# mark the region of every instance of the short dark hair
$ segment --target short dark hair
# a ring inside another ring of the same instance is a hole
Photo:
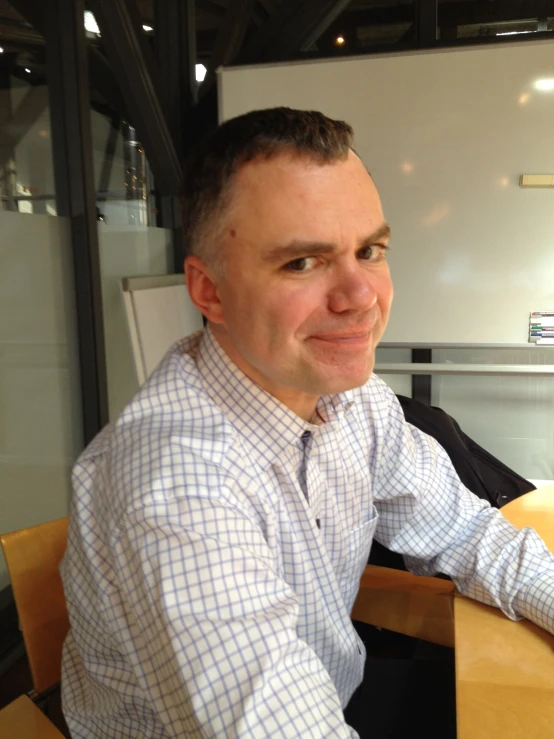
[[[219,260],[219,241],[224,213],[230,201],[232,180],[242,165],[259,158],[267,160],[280,154],[289,153],[294,156],[306,157],[318,163],[323,164],[346,158],[353,143],[353,129],[345,122],[332,119],[317,111],[305,111],[280,107],[249,112],[224,122],[195,149],[186,163],[181,196],[181,207],[185,254],[195,254],[214,267]]]

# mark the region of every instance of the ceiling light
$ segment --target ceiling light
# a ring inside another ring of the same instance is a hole
[[[198,82],[202,82],[205,78],[207,72],[207,68],[202,64],[196,64],[195,67],[195,71],[196,81]]]
[[[544,78],[536,80],[533,84],[533,87],[537,90],[541,91],[546,92],[554,91],[554,78]]]
[[[4,48],[2,47],[0,47],[0,53],[4,53]]]
[[[345,39],[342,35],[338,35],[335,40],[335,44],[340,46],[344,44],[345,43]]]
[[[143,25],[143,30],[149,32],[154,30],[152,26],[148,25]]]
[[[29,74],[31,73],[31,69],[27,68],[26,67],[24,71]]]
[[[100,34],[100,30],[97,23],[95,18],[92,12],[88,10],[84,12],[84,20],[85,30],[91,33]]]

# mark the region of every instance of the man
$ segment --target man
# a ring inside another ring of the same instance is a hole
[[[351,127],[317,113],[278,109],[254,112],[223,124],[196,153],[187,171],[183,200],[187,284],[191,298],[207,319],[207,330],[177,343],[117,421],[98,436],[76,463],[68,548],[62,569],[71,623],[63,660],[63,702],[73,737],[357,737],[342,713],[363,678],[365,652],[349,617],[373,537],[403,556],[416,574],[448,573],[464,593],[502,608],[510,618],[527,617],[553,631],[554,559],[532,531],[517,532],[499,513],[464,489],[439,444],[407,424],[392,392],[372,373],[375,348],[385,329],[393,294],[386,256],[390,232],[373,181],[352,148]],[[361,733],[371,735],[379,705],[370,694]]]

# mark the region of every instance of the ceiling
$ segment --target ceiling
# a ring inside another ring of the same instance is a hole
[[[296,55],[323,56],[370,52],[375,50],[415,45],[416,26],[414,22],[416,11],[416,0],[353,0],[341,4],[346,7],[319,37]],[[541,30],[554,30],[554,0],[438,0],[438,39],[445,41],[474,37],[493,36],[502,31],[537,30],[539,19],[543,19]],[[233,5],[238,6],[241,0],[196,0],[196,37],[198,61],[209,63],[218,39],[226,31]],[[42,44],[41,37],[15,8],[23,4],[17,1],[0,0],[0,44],[8,48],[20,48]],[[249,8],[243,32],[243,47],[247,46],[249,41],[276,13],[287,0],[252,0],[248,3],[243,0],[242,5]],[[135,0],[143,24],[153,26],[155,35],[155,0]],[[33,5],[33,0],[24,0],[23,7]],[[339,35],[345,40],[342,44],[336,42]],[[41,4],[44,0],[34,0],[35,4]]]
[[[433,6],[425,0],[297,0],[195,0],[196,60],[208,66],[208,84],[212,70],[222,65],[370,53],[415,48],[436,43],[431,17],[430,42],[423,45],[418,37],[418,14]],[[520,39],[531,39],[531,32],[554,32],[554,0],[437,0],[437,43],[469,43],[487,40],[501,33],[527,33]],[[26,19],[43,19],[44,0],[0,0],[0,69],[34,84],[45,84],[45,50],[43,36]],[[151,27],[146,33],[155,47],[156,35],[156,0],[126,0],[135,3],[142,24]],[[104,75],[113,75],[104,53],[102,38],[95,34],[88,34],[88,41],[103,59]],[[99,89],[93,89],[92,104],[102,105],[104,100]],[[210,86],[205,83],[201,92]],[[513,36],[503,40],[515,40]]]

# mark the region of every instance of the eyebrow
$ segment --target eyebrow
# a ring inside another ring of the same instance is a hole
[[[310,255],[327,254],[336,251],[337,245],[332,242],[317,242],[308,241],[294,240],[287,244],[274,247],[263,257],[264,261],[272,263],[278,263],[292,261],[308,254]],[[361,242],[360,247],[372,245],[380,240],[390,238],[391,230],[388,223],[385,223],[375,231],[366,237]]]

